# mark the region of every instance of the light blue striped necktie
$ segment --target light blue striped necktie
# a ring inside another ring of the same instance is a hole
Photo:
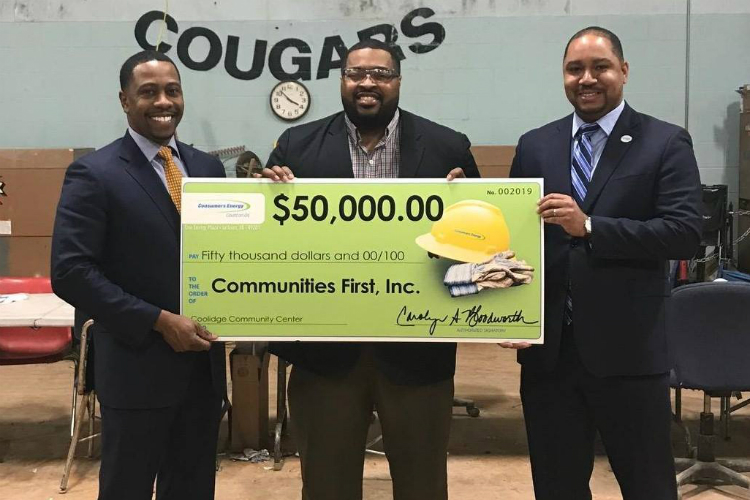
[[[585,199],[593,172],[593,147],[591,142],[591,138],[601,127],[596,123],[586,123],[581,126],[574,137],[573,152],[571,164],[571,172],[572,190],[574,198],[579,206],[582,206]],[[569,281],[568,293],[566,297],[565,312],[565,323],[569,325],[573,319],[573,304]]]
[[[579,206],[583,204],[593,172],[593,147],[591,142],[591,138],[601,127],[596,123],[582,125],[577,132],[574,139],[573,152],[571,166],[571,177],[574,197]]]

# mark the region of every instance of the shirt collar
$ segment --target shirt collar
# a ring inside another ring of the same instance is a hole
[[[624,108],[625,102],[623,99],[619,105],[607,114],[595,122],[598,124],[608,137],[611,133]],[[579,117],[577,113],[574,113],[573,119],[572,135],[574,138],[580,127],[586,123]]]
[[[155,159],[161,146],[160,144],[157,144],[136,132],[130,127],[128,127],[128,131],[133,139],[148,161],[151,162]],[[171,136],[168,146],[172,147],[173,155],[179,157],[179,151],[177,147],[175,137]]]
[[[344,112],[345,121],[348,131],[351,137],[354,138],[356,143],[359,144],[361,138],[358,131],[356,127],[346,114]],[[385,138],[386,139],[395,131],[399,123],[400,113],[398,108],[397,108],[392,119],[386,129]]]

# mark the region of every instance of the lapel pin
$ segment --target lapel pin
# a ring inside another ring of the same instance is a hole
[[[623,135],[620,140],[624,143],[628,143],[632,141],[632,136],[628,135]]]

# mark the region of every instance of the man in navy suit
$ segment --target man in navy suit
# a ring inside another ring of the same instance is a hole
[[[447,500],[446,456],[452,408],[456,343],[384,343],[298,342],[272,344],[272,351],[293,364],[289,387],[291,426],[301,458],[304,500],[356,500],[362,498],[362,479],[366,439],[373,409],[377,410],[382,428],[384,446],[393,482],[393,497],[398,500]],[[398,55],[392,47],[377,40],[365,40],[351,47],[346,56],[341,78],[341,97],[344,111],[310,123],[288,129],[282,134],[261,175],[276,181],[291,181],[295,176],[309,178],[409,178],[420,177],[447,178],[479,176],[467,136],[398,108],[401,77]]]
[[[57,211],[52,244],[52,283],[55,293],[93,319],[95,382],[102,413],[102,456],[98,499],[150,500],[155,480],[158,500],[213,499],[216,445],[225,385],[224,344],[214,343],[215,337],[191,319],[180,315],[180,177],[224,177],[224,169],[219,160],[176,140],[175,130],[183,114],[184,102],[179,72],[170,58],[156,51],[144,51],[127,59],[120,70],[120,101],[130,126],[123,137],[97,151],[75,161],[67,171]]]
[[[511,170],[511,177],[544,177],[546,194],[537,208],[545,224],[545,344],[518,351],[522,366],[521,393],[528,436],[535,493],[538,500],[590,500],[589,482],[593,466],[595,433],[599,431],[625,500],[671,500],[676,498],[675,473],[670,441],[670,407],[668,373],[672,365],[665,334],[665,302],[670,293],[668,259],[691,259],[698,247],[701,227],[699,175],[689,134],[679,127],[634,111],[622,98],[629,71],[618,37],[606,29],[591,26],[573,35],[566,48],[563,65],[565,92],[576,112],[521,136]]]

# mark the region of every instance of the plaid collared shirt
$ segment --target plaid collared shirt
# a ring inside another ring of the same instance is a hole
[[[374,148],[372,152],[368,152],[361,144],[361,137],[355,126],[345,114],[345,121],[348,131],[349,147],[353,170],[354,178],[397,178],[399,174],[400,160],[400,145],[399,110],[397,109],[392,120],[387,127],[385,135]]]

